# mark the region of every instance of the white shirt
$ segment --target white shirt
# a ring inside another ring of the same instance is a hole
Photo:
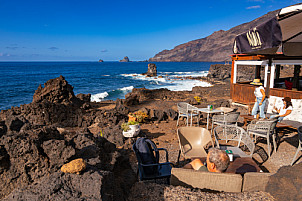
[[[294,107],[290,106],[286,109],[285,110],[283,106],[280,110],[279,116],[280,115],[284,115],[285,114],[287,110],[291,110],[292,112],[293,108]]]
[[[260,87],[256,87],[254,93],[257,98],[262,98],[263,96],[261,92],[261,89],[264,90],[264,87],[262,86],[258,86]]]

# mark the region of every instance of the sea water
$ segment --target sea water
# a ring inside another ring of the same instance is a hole
[[[148,68],[148,62],[130,62],[126,63],[118,62],[0,62],[0,110],[11,108],[13,106],[18,106],[32,102],[33,95],[40,84],[43,84],[50,79],[58,77],[61,75],[74,87],[74,94],[82,93],[86,94],[91,93],[91,101],[114,100],[117,98],[125,98],[125,94],[131,92],[133,88],[140,88],[144,87],[150,89],[166,88],[173,91],[191,90],[195,86],[210,86],[210,84],[199,80],[183,79],[187,77],[195,77],[206,76],[212,62],[154,62],[157,67],[158,76],[154,77],[147,77],[140,74],[146,73]]]

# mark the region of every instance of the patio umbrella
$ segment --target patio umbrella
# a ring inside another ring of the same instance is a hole
[[[236,54],[261,54],[266,55],[283,54],[286,56],[302,56],[302,4],[298,4],[281,9],[280,11],[275,17],[270,19],[264,23],[257,26],[253,28],[246,32],[236,36],[234,43],[233,52]]]

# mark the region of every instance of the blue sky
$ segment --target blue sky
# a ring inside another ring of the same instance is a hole
[[[294,4],[302,2],[302,0],[237,0],[233,1],[227,0],[210,1],[198,0],[125,0],[121,1],[117,0],[108,1],[100,0],[11,0],[0,0],[0,61],[96,61],[100,59],[107,61],[117,61],[126,56],[135,61],[148,59],[164,49],[171,49],[180,44],[207,36],[218,30],[227,30],[238,25],[255,19],[271,11]]]

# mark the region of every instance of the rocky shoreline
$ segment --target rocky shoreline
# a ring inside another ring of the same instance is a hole
[[[0,200],[7,200],[157,200],[204,200],[208,199],[215,200],[225,199],[258,200],[273,200],[268,193],[251,193],[233,194],[223,193],[217,194],[205,193],[200,190],[192,190],[181,187],[176,187],[152,183],[137,182],[136,173],[136,160],[131,149],[134,139],[123,138],[121,124],[128,120],[128,113],[140,110],[145,112],[149,117],[142,127],[141,136],[146,136],[154,140],[159,147],[168,146],[168,150],[171,157],[169,161],[176,162],[176,155],[178,147],[175,131],[177,115],[176,102],[183,101],[204,107],[210,103],[215,107],[224,106],[230,106],[229,97],[229,79],[227,71],[219,77],[214,76],[216,71],[212,70],[208,78],[199,78],[213,83],[213,87],[194,87],[191,91],[177,92],[164,89],[150,90],[143,88],[135,89],[122,100],[99,102],[90,102],[90,94],[82,94],[74,95],[72,86],[67,82],[63,76],[48,81],[44,84],[44,88],[40,85],[34,94],[32,103],[0,111]],[[87,168],[79,174],[63,173],[60,169],[64,164],[79,158],[84,159]],[[195,96],[201,97],[201,102],[196,102]],[[246,112],[244,108],[238,108],[239,111]],[[154,198],[149,195],[152,190]]]

